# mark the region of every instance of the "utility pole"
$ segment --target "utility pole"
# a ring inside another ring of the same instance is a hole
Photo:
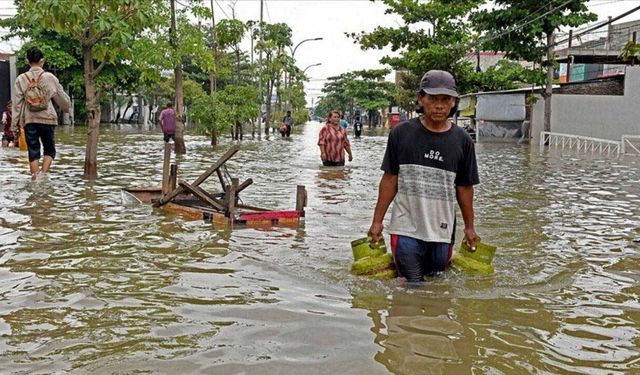
[[[553,31],[547,33],[547,45],[549,46],[547,49],[547,79],[544,98],[544,131],[549,132],[551,131],[551,112],[552,96],[553,74],[553,68],[554,50],[552,45],[553,41]]]
[[[553,75],[553,63],[554,55],[553,44],[554,34],[553,30],[550,25],[548,30],[546,30],[547,40],[547,79],[544,97],[544,123],[543,125],[544,131],[549,132],[551,131],[551,114]],[[552,5],[550,2],[549,5],[550,10],[552,9]]]
[[[216,74],[215,70],[217,69],[217,45],[215,27],[214,0],[210,0],[210,5],[212,16],[211,23],[212,21],[211,29],[211,33],[212,39],[211,43],[212,51],[214,59],[214,65],[213,70],[209,72],[210,88],[210,92],[213,96],[217,89],[216,84]]]
[[[263,96],[262,68],[263,60],[263,4],[263,0],[260,0],[260,13],[259,36],[260,49],[259,60],[259,85],[260,105],[258,123],[258,139],[261,140],[262,118],[262,106],[264,97]]]

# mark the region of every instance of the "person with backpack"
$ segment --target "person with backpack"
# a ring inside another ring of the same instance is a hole
[[[171,138],[175,143],[176,119],[176,113],[172,106],[172,102],[167,102],[165,109],[161,111],[159,118],[160,123],[164,136],[164,143],[168,142]]]
[[[39,169],[39,161],[41,157],[41,142],[44,154],[41,172],[45,173],[49,172],[52,162],[56,155],[55,140],[55,128],[58,123],[58,114],[52,103],[52,99],[63,112],[68,112],[70,107],[70,98],[64,91],[58,80],[52,73],[46,72],[43,68],[45,60],[42,51],[36,47],[32,47],[26,53],[27,61],[30,66],[30,70],[18,76],[15,82],[14,89],[12,129],[16,134],[19,127],[25,134],[28,150],[28,155],[31,175],[35,177]]]

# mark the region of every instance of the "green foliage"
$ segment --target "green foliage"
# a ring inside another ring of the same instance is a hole
[[[302,110],[293,111],[292,114],[293,121],[295,125],[299,125],[304,124],[308,121],[309,115],[309,111],[306,109],[300,109]]]
[[[485,35],[480,41],[482,49],[506,52],[507,57],[535,62],[541,62],[546,53],[546,36],[563,27],[576,27],[588,22],[595,21],[598,17],[589,11],[586,4],[589,0],[577,0],[569,2],[558,0],[542,2],[538,0],[494,0],[491,8],[484,8],[473,13],[470,18],[476,29]],[[546,16],[542,15],[553,9],[557,9]]]
[[[98,61],[109,61],[116,58],[127,59],[131,57],[130,48],[136,36],[143,30],[154,22],[158,9],[164,9],[162,0],[33,0],[16,2],[17,8],[16,25],[26,30],[36,25],[42,29],[55,32],[79,42],[81,46],[87,46],[94,47],[94,58]]]
[[[259,108],[256,104],[258,100],[258,92],[254,87],[247,85],[227,85],[223,90],[217,92],[212,95],[208,95],[203,93],[196,98],[190,108],[190,112],[191,118],[197,121],[200,125],[199,129],[201,133],[208,134],[215,129],[220,131],[237,123],[243,124],[247,123],[258,116],[259,112]]]
[[[234,19],[222,19],[216,26],[216,42],[218,46],[223,48],[236,45],[240,43],[244,37],[248,27],[246,24],[241,21]]]
[[[465,76],[472,71],[468,62],[462,60],[468,51],[465,46],[471,39],[470,26],[466,18],[469,12],[485,1],[479,0],[434,0],[427,2],[415,0],[382,0],[388,7],[386,14],[396,13],[403,18],[405,25],[397,27],[378,27],[373,31],[348,34],[364,49],[381,49],[388,46],[394,51],[399,51],[399,57],[382,57],[381,62],[389,65],[396,70],[406,71],[414,76],[421,77],[424,72],[433,69],[445,70],[450,72],[458,79],[458,87],[461,92],[467,92],[466,84],[469,80]],[[402,86],[406,90],[415,90],[416,86]]]
[[[213,56],[207,43],[209,31],[204,27],[192,24],[189,20],[191,8],[184,8],[176,13],[177,35],[176,48],[172,48],[171,41],[169,17],[168,9],[162,9],[162,23],[158,23],[153,29],[136,39],[132,46],[132,55],[131,62],[140,72],[140,81],[151,83],[159,81],[161,72],[165,70],[171,70],[179,63],[187,61],[192,65],[204,71],[213,70],[215,64]]]
[[[630,39],[625,45],[621,51],[619,57],[624,60],[634,63],[640,56],[640,43],[637,43]]]
[[[336,109],[344,113],[353,106],[358,106],[363,108],[368,111],[373,111],[388,107],[394,98],[395,92],[395,86],[393,83],[384,81],[384,77],[390,72],[385,69],[373,69],[344,73],[335,77],[329,77],[323,88],[323,92],[327,95],[321,99],[316,108],[315,115],[325,117],[331,110]]]
[[[489,68],[485,72],[479,73],[475,72],[472,77],[473,84],[470,86],[474,92],[487,91],[495,91],[509,89],[515,89],[520,87],[524,84],[535,84],[542,85],[546,79],[545,73],[539,70],[528,69],[517,63],[506,60],[502,60],[497,64]]]

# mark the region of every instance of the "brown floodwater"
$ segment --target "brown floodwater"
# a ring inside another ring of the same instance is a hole
[[[640,163],[640,158],[586,155],[568,151],[539,150],[536,146],[485,143],[476,145],[482,182],[476,190],[477,231],[485,242],[498,246],[493,275],[478,275],[452,269],[417,288],[408,289],[396,280],[376,281],[350,275],[351,240],[364,236],[370,224],[387,136],[383,131],[365,129],[365,136],[352,142],[355,160],[343,169],[321,168],[315,139],[320,125],[313,122],[295,129],[292,139],[244,140],[241,151],[228,163],[229,174],[242,180],[251,177],[255,183],[242,193],[243,203],[273,208],[293,209],[297,183],[308,189],[306,220],[299,228],[223,229],[122,199],[121,188],[160,185],[163,147],[161,133],[127,125],[103,127],[98,155],[100,179],[92,183],[82,179],[86,128],[58,128],[58,154],[51,174],[30,180],[25,151],[0,149],[0,373],[46,373],[383,374],[640,374],[640,243]],[[213,149],[204,136],[187,135],[188,154],[178,159],[182,179],[192,181],[228,149],[230,140]],[[204,186],[213,191],[219,188],[215,178]]]

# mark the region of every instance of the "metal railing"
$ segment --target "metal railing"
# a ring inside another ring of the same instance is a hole
[[[620,154],[622,151],[622,142],[576,135],[548,132],[542,131],[540,138],[540,147],[546,146],[565,149],[572,149],[577,151],[605,153],[610,154]]]
[[[624,154],[631,154],[640,155],[640,135],[622,135],[621,148],[621,152]]]

